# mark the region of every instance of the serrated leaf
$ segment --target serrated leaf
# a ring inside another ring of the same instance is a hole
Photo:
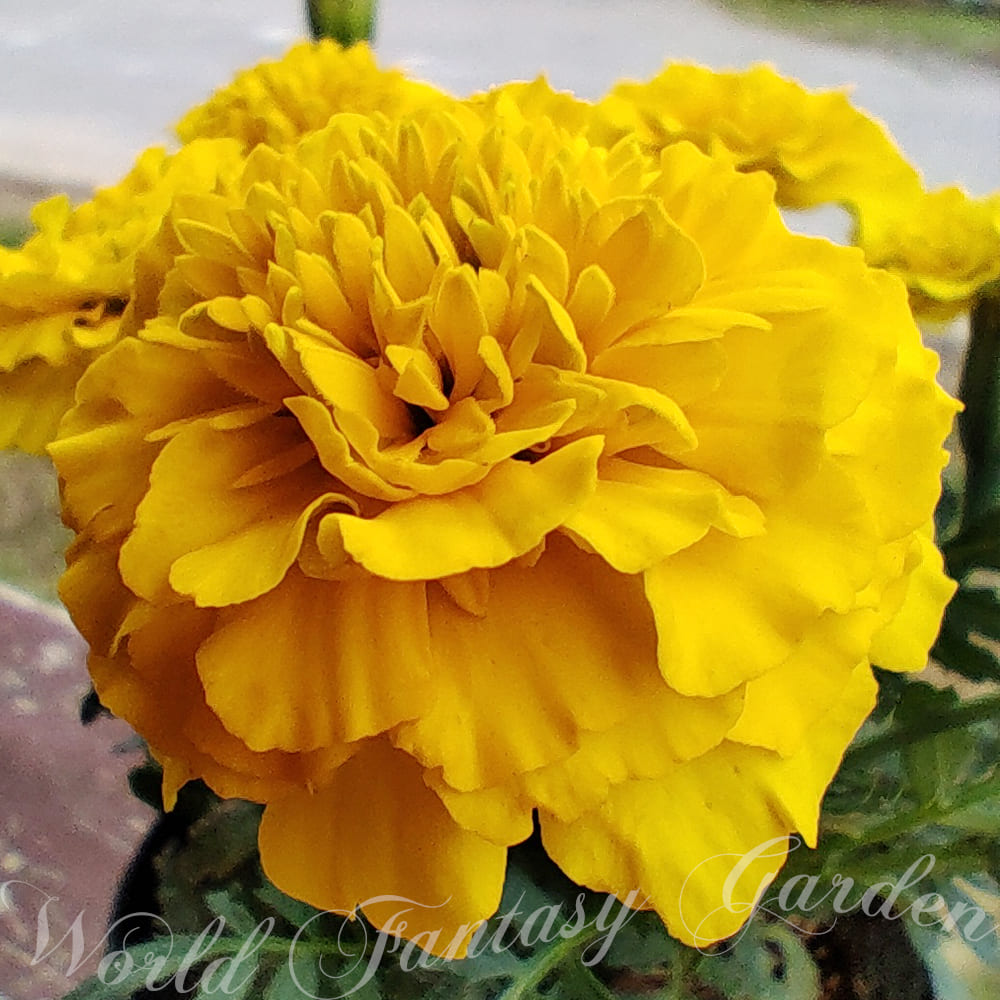
[[[933,738],[910,745],[904,750],[904,764],[910,786],[915,792],[918,805],[937,804],[946,807],[957,789],[967,778],[967,770],[975,754],[976,746],[976,735],[966,730],[949,730]]]
[[[217,890],[210,891],[205,894],[206,905],[212,914],[225,920],[227,932],[239,935],[247,934],[260,924],[262,919],[254,914],[240,897],[245,891],[240,884],[236,883]]]
[[[947,818],[947,824],[968,834],[997,838],[1000,837],[1000,781],[993,777],[988,780],[989,794],[976,802],[951,810]]]
[[[612,968],[628,969],[643,973],[674,966],[687,960],[687,950],[668,934],[659,917],[653,912],[642,912],[635,915],[615,936],[608,951],[604,964]]]
[[[319,988],[319,970],[314,962],[298,962],[293,965],[287,960],[282,960],[274,970],[273,978],[266,985],[263,991],[263,1000],[301,1000],[305,997],[324,995]]]
[[[697,965],[695,974],[702,983],[718,991],[729,1000],[816,1000],[819,996],[819,971],[801,939],[786,925],[779,923],[767,923],[755,917],[732,942],[726,942],[718,953],[704,956]]]
[[[208,930],[202,935],[164,936],[104,956],[97,973],[66,995],[62,1000],[128,1000],[143,987],[152,984],[154,991],[164,983],[183,974],[184,980],[180,985],[191,988],[198,978],[194,972],[198,966],[216,959],[235,956],[243,944],[241,939],[214,935]]]

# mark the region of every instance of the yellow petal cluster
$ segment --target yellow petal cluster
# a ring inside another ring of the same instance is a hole
[[[187,113],[175,128],[179,138],[186,143],[198,138],[236,138],[247,151],[261,143],[280,148],[288,146],[310,131],[323,127],[334,113],[349,111],[395,116],[422,107],[449,103],[451,99],[432,86],[409,79],[399,71],[379,69],[368,46],[361,42],[345,50],[328,38],[317,42],[297,44],[279,59],[266,61],[237,75],[233,81]]]
[[[37,232],[22,249],[0,251],[0,447],[40,453],[55,436],[59,422],[72,402],[76,384],[93,358],[119,339],[121,317],[136,292],[137,271],[143,272],[139,251],[158,229],[169,204],[178,195],[211,191],[219,174],[236,169],[246,151],[261,142],[279,147],[294,142],[302,134],[326,124],[332,114],[345,111],[399,113],[418,107],[453,102],[434,87],[406,79],[400,72],[379,69],[366,45],[344,50],[331,41],[295,46],[281,59],[243,73],[186,116],[176,129],[186,145],[171,155],[160,149],[146,150],[120,184],[98,191],[93,199],[75,208],[64,195],[38,205],[31,217]]]
[[[60,420],[73,401],[74,387],[92,359],[118,340],[122,316],[132,296],[136,254],[157,230],[173,198],[189,191],[210,190],[220,170],[235,169],[240,157],[238,146],[230,141],[199,141],[170,156],[160,149],[147,150],[120,184],[98,191],[93,199],[73,209],[65,195],[38,204],[31,215],[36,232],[20,250],[0,250],[0,447],[40,453],[54,437]]]
[[[856,220],[856,239],[872,265],[886,268],[907,281],[914,311],[934,319],[946,319],[968,308],[973,295],[1000,272],[999,195],[976,201],[954,186],[930,193],[882,125],[853,106],[843,91],[811,92],[762,65],[743,72],[715,72],[697,65],[672,64],[647,83],[619,83],[599,105],[599,130],[615,135],[637,133],[649,149],[657,150],[676,141],[691,141],[713,156],[729,159],[742,171],[765,170],[776,179],[778,204],[801,209],[829,202],[846,206]]]
[[[508,847],[529,836],[536,815],[548,853],[575,881],[624,896],[636,889],[682,941],[705,944],[736,931],[748,910],[721,897],[735,855],[796,830],[814,842],[821,796],[876,693],[869,664],[918,669],[952,588],[928,533],[954,404],[935,384],[936,357],[921,346],[901,281],[867,266],[860,251],[789,234],[777,213],[773,181],[677,140],[653,157],[631,133],[612,145],[589,140],[573,108],[533,90],[536,100],[481,101],[395,114],[339,114],[286,149],[257,144],[238,173],[222,171],[208,189],[175,197],[156,236],[141,253],[122,339],[87,368],[52,453],[64,485],[64,516],[77,531],[61,593],[91,647],[90,668],[102,702],[135,725],[164,765],[167,796],[195,776],[221,793],[266,803],[259,839],[264,868],[279,887],[326,910],[361,908],[378,927],[390,923],[400,904],[371,901],[385,894],[416,900],[404,933],[437,954],[461,954],[474,925],[497,909]],[[735,891],[747,903],[779,863],[772,856],[748,866]]]
[[[931,319],[946,320],[967,309],[979,289],[1000,276],[1000,193],[979,199],[969,198],[960,188],[948,187],[931,193],[922,192],[908,202],[887,201],[881,208],[875,207],[861,219],[858,242],[872,264],[898,274],[910,287],[913,310]]]

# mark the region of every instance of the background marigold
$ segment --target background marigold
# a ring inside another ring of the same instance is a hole
[[[976,292],[997,276],[1000,265],[1000,226],[997,221],[997,198],[973,199],[956,186],[928,192],[922,179],[881,124],[854,106],[845,91],[812,92],[763,65],[741,72],[716,72],[698,65],[671,64],[649,82],[617,84],[598,105],[599,117],[591,137],[637,133],[649,149],[658,150],[673,142],[690,140],[711,155],[729,159],[742,171],[765,170],[776,179],[778,203],[799,209],[832,202],[846,207],[855,221],[855,239],[871,264],[901,276],[911,291],[911,309],[932,319],[948,319],[968,308]]]
[[[211,188],[220,172],[235,166],[240,152],[233,142],[202,140],[171,156],[156,148],[145,151],[120,184],[98,191],[92,200],[74,208],[64,195],[36,205],[31,217],[37,231],[18,251],[0,247],[0,390],[0,447],[40,453],[55,436],[59,421],[72,402],[76,384],[92,359],[118,340],[121,317],[131,297],[136,253],[159,227],[174,194]]]
[[[168,800],[189,777],[203,777],[218,793],[266,802],[259,840],[264,869],[280,888],[325,909],[362,908],[381,927],[397,908],[367,900],[398,894],[436,908],[414,912],[405,934],[437,954],[465,947],[472,925],[497,909],[508,846],[529,836],[536,813],[548,853],[575,881],[624,896],[638,889],[680,940],[702,944],[733,933],[749,911],[720,905],[731,856],[795,830],[814,841],[821,795],[876,693],[868,660],[896,669],[920,668],[951,589],[928,531],[954,405],[935,384],[936,358],[921,346],[900,281],[866,266],[860,252],[789,234],[778,217],[772,182],[678,142],[652,159],[631,134],[609,149],[511,102],[481,102],[396,116],[341,114],[285,152],[258,145],[237,178],[221,174],[213,191],[174,198],[160,233],[142,255],[123,341],[88,368],[52,453],[63,481],[66,518],[77,531],[61,593],[91,646],[91,672],[102,701],[137,727],[163,765]],[[748,904],[778,864],[773,856],[748,867],[735,895]]]
[[[209,100],[188,112],[175,128],[183,143],[206,137],[236,138],[248,150],[261,143],[280,148],[294,143],[303,135],[326,125],[331,115],[345,111],[398,115],[424,106],[449,104],[452,99],[431,85],[409,79],[399,71],[378,69],[369,46],[361,42],[345,50],[330,38],[295,46],[279,59],[264,62],[238,74],[230,84],[218,90]]]

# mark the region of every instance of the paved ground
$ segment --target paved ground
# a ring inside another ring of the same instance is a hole
[[[85,646],[62,610],[43,604],[0,584],[0,804],[0,997],[9,1000],[54,1000],[67,992],[73,983],[93,972],[101,956],[111,893],[126,861],[136,848],[153,814],[127,793],[127,769],[141,759],[127,724],[105,718],[84,729],[79,720],[79,701],[87,686],[84,664]],[[78,920],[80,950],[74,954],[72,926]]]
[[[718,68],[767,61],[812,87],[854,85],[858,102],[885,120],[934,185],[960,181],[979,194],[1000,186],[1000,70],[959,64],[944,55],[903,51],[896,54],[805,42],[796,35],[742,23],[709,0],[464,0],[380,0],[379,55],[459,94],[515,77],[532,77],[545,70],[556,85],[595,98],[617,78],[651,76],[666,59],[696,60]],[[280,52],[304,32],[303,0],[129,0],[49,0],[36,4],[0,4],[0,176],[76,187],[113,182],[143,146],[165,140],[167,126],[239,67]]]

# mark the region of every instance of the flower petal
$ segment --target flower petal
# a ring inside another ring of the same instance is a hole
[[[817,624],[826,609],[846,612],[855,606],[858,594],[874,576],[878,539],[865,506],[849,479],[829,460],[814,474],[781,499],[765,506],[766,532],[761,536],[738,539],[716,531],[645,572],[646,590],[657,620],[661,668],[669,684],[684,694],[709,696],[720,693],[782,664]],[[710,619],[716,626],[704,628]]]
[[[418,714],[429,698],[429,641],[424,584],[396,583],[373,577],[341,582],[310,579],[294,571],[273,590],[257,599],[220,612],[215,631],[198,650],[197,663],[207,702],[229,730],[253,750],[307,751],[372,736]]]
[[[826,612],[812,631],[781,665],[746,683],[743,712],[727,739],[774,750],[786,757],[796,752],[816,722],[840,696],[858,663],[865,659],[877,617],[872,609],[860,609],[844,615]]]
[[[136,512],[135,527],[122,547],[121,566],[126,583],[138,594],[154,601],[171,599],[174,593],[188,593],[204,605],[220,606],[254,598],[277,584],[294,560],[309,511],[323,501],[335,502],[336,495],[327,493],[331,481],[314,462],[278,479],[239,489],[240,478],[283,451],[293,449],[301,440],[297,422],[288,418],[270,418],[236,431],[217,430],[203,420],[181,429],[164,447],[153,465],[149,489]],[[189,497],[199,497],[198,504],[189,504]]]
[[[428,594],[436,701],[419,719],[401,725],[394,740],[428,767],[443,767],[445,780],[455,789],[466,790],[501,784],[512,776],[570,756],[578,748],[583,731],[608,729],[635,710],[634,691],[663,684],[656,670],[653,624],[638,578],[618,575],[598,558],[579,551],[572,543],[557,536],[549,540],[545,553],[533,567],[508,566],[491,572],[487,614],[481,618],[460,610],[441,589],[431,588]]]
[[[483,481],[449,496],[402,501],[372,519],[337,513],[326,516],[320,524],[321,548],[324,533],[339,532],[344,549],[371,573],[395,580],[429,580],[460,573],[473,568],[499,566],[527,552],[556,527],[593,491],[596,481],[596,464],[604,443],[601,437],[588,437],[566,445],[536,463],[509,460],[494,468]]]
[[[596,490],[565,522],[563,529],[578,537],[622,573],[634,573],[646,570],[700,539],[713,527],[739,537],[760,534],[764,531],[764,518],[759,508],[746,497],[734,497],[709,477],[689,470],[664,469],[613,459],[602,464]]]
[[[874,635],[871,646],[871,660],[884,669],[900,671],[920,671],[926,666],[928,654],[940,628],[945,607],[957,589],[957,584],[945,575],[942,555],[933,542],[933,527],[929,525],[914,534],[915,557],[920,560],[909,573],[905,574],[900,583],[906,590],[902,605],[887,624]]]
[[[324,911],[350,913],[359,905],[374,926],[389,933],[402,933],[432,954],[463,958],[477,923],[490,917],[499,905],[506,863],[506,848],[489,842],[457,826],[435,794],[423,783],[420,766],[405,754],[376,741],[339,769],[329,784],[314,793],[301,792],[267,804],[259,831],[260,858],[266,874],[281,890]]]
[[[772,881],[785,858],[787,834],[796,827],[813,843],[821,798],[851,737],[874,704],[876,687],[867,663],[855,670],[843,695],[816,727],[797,755],[785,759],[771,752],[727,743],[701,757],[680,765],[660,779],[632,781],[613,788],[603,806],[569,824],[542,813],[542,838],[549,855],[572,879],[597,891],[614,893],[622,897],[637,889],[663,918],[670,933],[688,945],[704,946],[733,934],[748,918],[761,891]]]

